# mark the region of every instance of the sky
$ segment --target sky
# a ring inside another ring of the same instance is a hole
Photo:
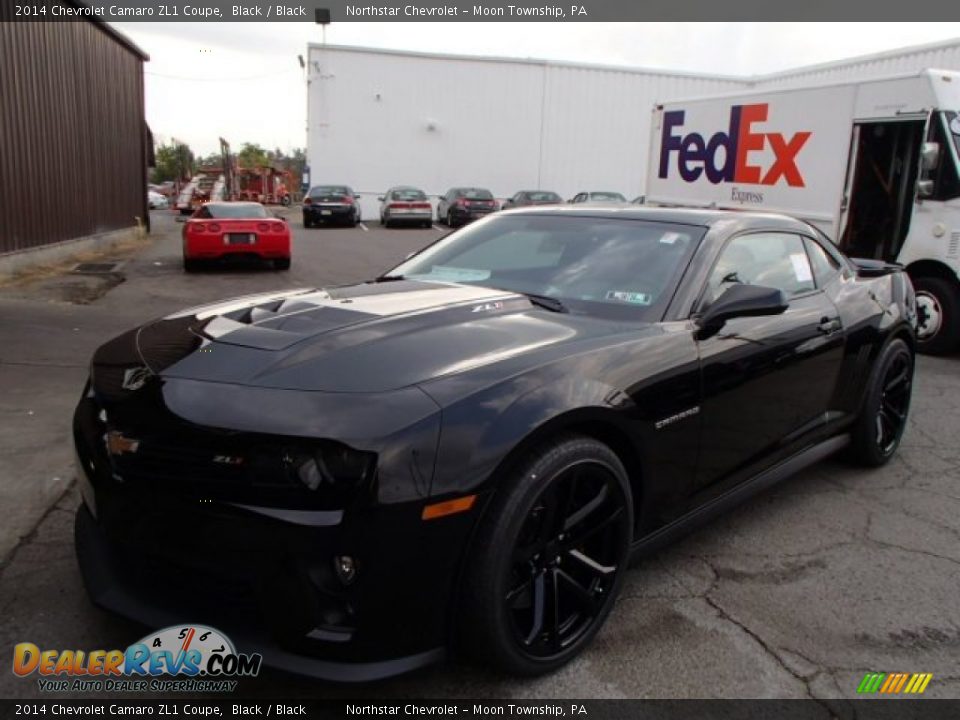
[[[960,23],[365,23],[359,22],[333,23],[324,30],[313,23],[128,23],[111,23],[150,55],[145,71],[147,121],[159,141],[178,139],[188,143],[197,153],[208,154],[219,150],[218,137],[226,138],[236,150],[246,141],[286,151],[305,146],[306,104],[304,72],[297,61],[309,42],[430,52],[529,58],[747,76],[960,37]]]

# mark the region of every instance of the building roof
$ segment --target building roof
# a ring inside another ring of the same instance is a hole
[[[528,58],[441,53],[315,43],[308,43],[308,49],[414,57],[429,59],[521,64],[603,70],[615,72],[730,81],[751,84],[864,63],[945,49],[960,48],[960,38],[899,48],[827,62],[797,67],[765,74],[743,75],[730,75],[669,70],[670,69],[588,63]]]
[[[149,55],[125,35],[97,16],[92,15],[83,17],[118,43],[136,55],[144,62],[149,61]],[[82,0],[61,0],[63,3],[79,9],[89,8],[88,4]]]

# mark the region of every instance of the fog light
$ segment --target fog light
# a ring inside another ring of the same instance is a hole
[[[352,583],[356,576],[356,565],[354,560],[351,556],[343,555],[334,558],[334,566],[337,576],[344,585],[348,585]]]

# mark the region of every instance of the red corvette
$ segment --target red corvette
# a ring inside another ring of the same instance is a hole
[[[208,260],[225,259],[256,258],[271,261],[276,269],[288,270],[291,262],[291,233],[287,222],[270,214],[259,202],[211,202],[200,206],[186,222],[182,232],[184,269],[188,272],[196,271],[201,263]]]

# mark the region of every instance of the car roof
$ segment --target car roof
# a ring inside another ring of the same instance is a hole
[[[590,205],[575,205],[541,206],[508,210],[510,215],[540,215],[629,219],[709,227],[722,222],[730,222],[742,228],[774,228],[810,234],[810,226],[801,220],[782,214],[751,211],[659,206],[646,206],[614,203],[606,204],[599,203]]]

